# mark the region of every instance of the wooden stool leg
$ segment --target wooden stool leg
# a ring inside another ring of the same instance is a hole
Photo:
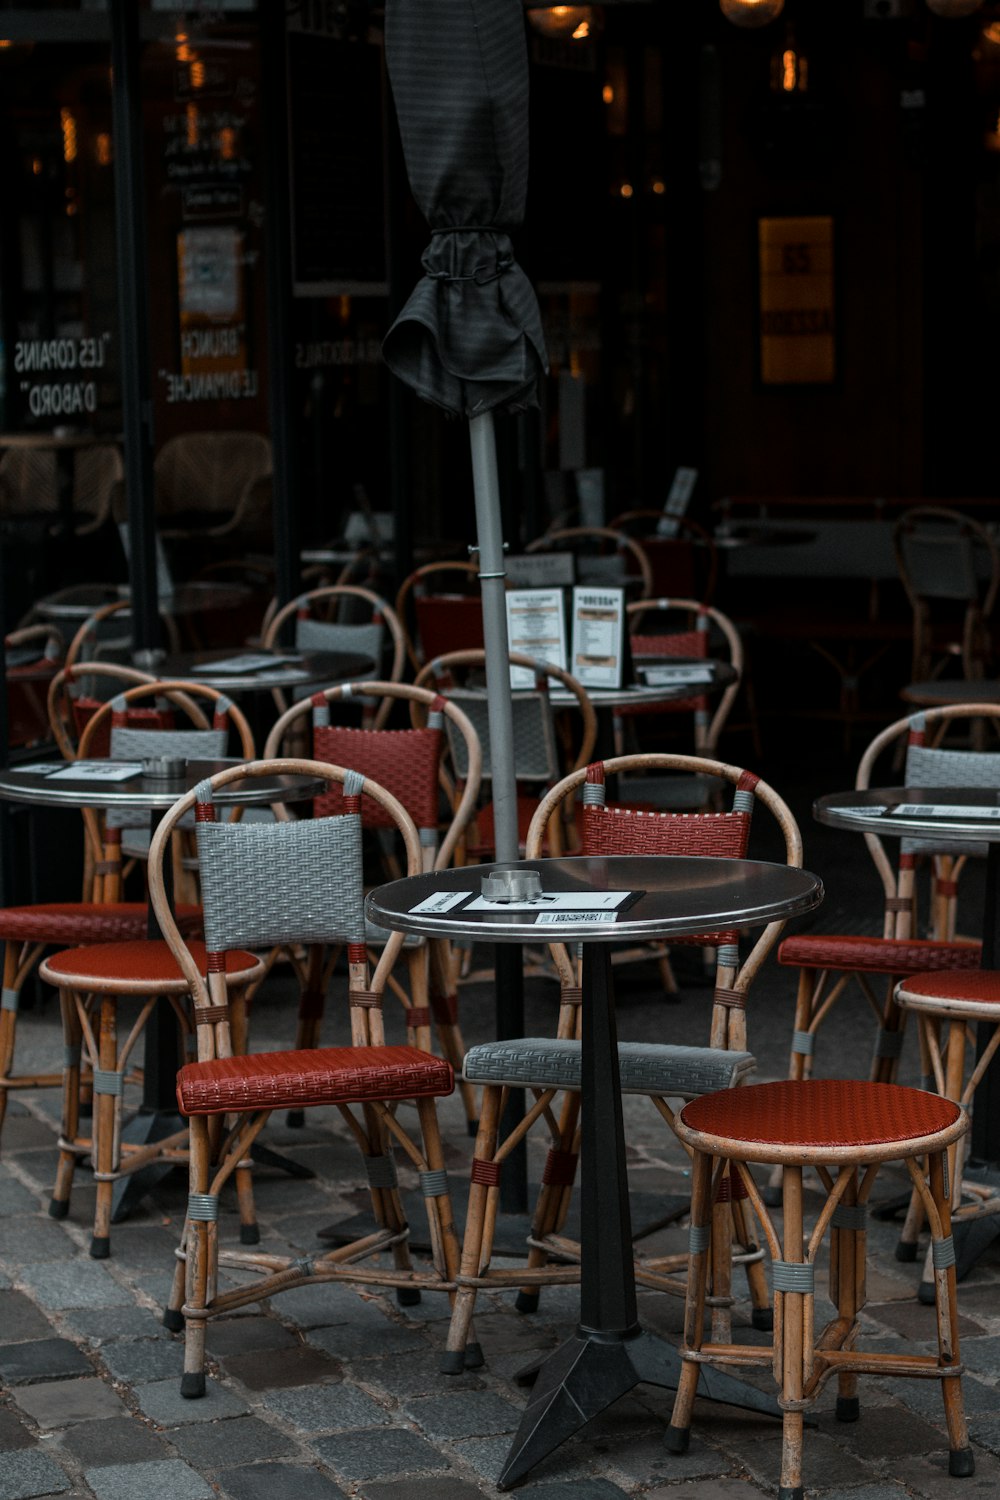
[[[73,1145],[79,1134],[82,1029],[75,995],[69,989],[59,989],[64,1045],[63,1098],[60,1152],[55,1184],[49,1207],[50,1217],[64,1219],[69,1211],[69,1203],[77,1157]]]
[[[806,1303],[812,1301],[811,1294],[798,1290],[784,1290],[775,1294],[782,1296],[782,1403],[800,1403],[803,1397],[807,1312]],[[786,1265],[801,1266],[804,1258],[802,1168],[796,1164],[785,1164],[783,1172],[783,1248]],[[802,1467],[803,1411],[785,1408],[783,1420],[783,1442],[779,1500],[802,1500]]]
[[[704,1339],[704,1324],[707,1281],[710,1261],[712,1208],[711,1197],[712,1157],[696,1151],[692,1160],[692,1187],[689,1241],[689,1262],[681,1353],[683,1361],[670,1423],[664,1439],[668,1452],[684,1453],[689,1445],[692,1415],[700,1368],[697,1360],[684,1358],[686,1351],[699,1352]]]
[[[569,1211],[578,1162],[578,1152],[574,1150],[580,1111],[580,1093],[571,1090],[564,1095],[559,1122],[559,1143],[548,1153],[532,1221],[532,1238],[541,1239],[562,1229]],[[516,1310],[522,1313],[533,1313],[537,1311],[540,1299],[540,1286],[527,1284],[519,1290],[515,1304]],[[528,1270],[537,1270],[548,1264],[549,1256],[545,1249],[534,1245],[529,1248]]]
[[[934,1153],[929,1160],[929,1189],[940,1220],[940,1234],[935,1234],[933,1244],[934,1281],[936,1296],[939,1361],[942,1368],[960,1365],[955,1257],[951,1229],[951,1208],[945,1182],[945,1159],[943,1153]],[[949,1441],[949,1474],[953,1477],[968,1477],[974,1473],[974,1455],[969,1443],[959,1376],[943,1376],[941,1383]]]
[[[490,1185],[488,1178],[499,1174],[488,1171],[494,1165],[503,1090],[497,1086],[487,1085],[483,1087],[479,1128],[475,1144],[467,1213],[460,1265],[460,1282],[454,1301],[446,1348],[439,1365],[443,1374],[456,1374],[483,1364],[482,1350],[478,1343],[470,1342],[469,1335],[478,1288],[468,1283],[480,1275],[491,1254],[494,1217],[486,1212],[489,1192],[497,1193],[496,1185]]]
[[[17,1012],[20,992],[18,981],[18,958],[16,944],[7,940],[4,953],[2,1001],[0,1005],[0,1080],[6,1080],[11,1071],[14,1052]],[[8,1089],[0,1082],[0,1133],[3,1127],[8,1101]]]
[[[216,1224],[209,1216],[212,1210],[209,1193],[210,1179],[210,1151],[206,1117],[192,1116],[190,1123],[190,1149],[188,1217],[185,1229],[186,1271],[184,1318],[185,1326],[184,1370],[181,1383],[181,1396],[195,1399],[205,1394],[204,1354],[205,1350],[206,1316],[210,1286],[215,1286],[217,1269],[217,1243]]]
[[[857,1225],[849,1221],[858,1215],[857,1198],[857,1174],[856,1170],[835,1211],[831,1230],[830,1277],[830,1296],[836,1303],[840,1318],[848,1325],[852,1325],[863,1303],[863,1273],[865,1246],[864,1232],[859,1235]],[[838,1391],[835,1409],[837,1420],[850,1423],[858,1420],[860,1413],[857,1372],[850,1371],[838,1373]]]
[[[116,1091],[122,1081],[118,1071],[117,1004],[114,995],[103,995],[100,1000],[99,1038],[98,1043],[100,1077],[95,1076],[94,1095],[92,1159],[94,1163],[96,1182],[96,1199],[94,1225],[90,1253],[93,1258],[107,1258],[110,1254],[110,1226],[113,1192],[113,1174],[116,1168],[116,1127],[121,1097]]]
[[[769,1331],[773,1328],[773,1310],[762,1257],[748,1261],[744,1266],[752,1305],[751,1324],[756,1330]],[[750,1255],[756,1255],[759,1248],[752,1226],[752,1219],[745,1198],[741,1195],[742,1181],[737,1174],[731,1172],[730,1177],[733,1195],[732,1202],[732,1213],[735,1241],[744,1252]]]

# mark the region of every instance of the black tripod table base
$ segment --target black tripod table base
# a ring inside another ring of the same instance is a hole
[[[498,1482],[499,1489],[509,1489],[561,1443],[638,1384],[645,1383],[676,1390],[682,1363],[676,1350],[655,1335],[638,1327],[620,1336],[580,1328],[541,1364],[525,1411]],[[775,1399],[709,1366],[702,1366],[698,1393],[711,1399],[779,1418],[781,1414]]]

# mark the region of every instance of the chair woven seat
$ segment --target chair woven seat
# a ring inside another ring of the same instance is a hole
[[[839,969],[896,975],[927,970],[976,969],[980,962],[980,945],[976,943],[941,942],[928,939],[904,939],[838,934],[800,934],[785,939],[778,947],[778,963],[804,968]]]
[[[958,1135],[964,1127],[964,1113],[955,1102],[935,1094],[903,1086],[848,1080],[809,1079],[780,1081],[724,1091],[692,1100],[679,1113],[682,1139],[686,1129],[729,1141],[732,1156],[742,1156],[739,1146],[747,1147],[749,1159],[762,1162],[792,1146],[799,1161],[822,1159],[822,1151],[848,1150],[854,1160],[861,1161],[868,1150],[879,1156],[885,1148],[937,1134],[955,1127]]]
[[[937,1001],[942,1008],[951,1010],[960,1006],[975,1014],[981,1013],[988,1019],[1000,1019],[996,1012],[1000,1012],[1000,971],[976,969],[949,973],[925,972],[910,976],[897,987],[897,998],[904,1004],[911,1000],[919,1006],[922,999],[928,1003],[928,1009]]]
[[[450,1063],[410,1046],[354,1046],[348,1047],[314,1048],[220,1059],[187,1065],[178,1072],[177,1097],[182,1114],[213,1114],[254,1109],[299,1108],[375,1100],[441,1097],[454,1092],[454,1074]]]
[[[640,1043],[619,1043],[618,1050],[622,1092],[648,1095],[691,1096],[731,1087],[753,1073],[757,1063],[749,1052],[711,1048]],[[467,1053],[462,1074],[468,1082],[579,1090],[581,1086],[581,1046],[575,1040],[548,1038],[520,1038],[477,1045]]]
[[[47,959],[40,972],[54,983],[62,982],[86,988],[91,979],[95,989],[104,981],[160,984],[186,994],[189,984],[165,941],[138,940],[85,946],[58,952]],[[261,968],[261,961],[252,953],[237,949],[225,952],[225,973],[231,975],[248,973]],[[207,965],[205,943],[199,940],[190,940],[187,945],[192,957],[203,974]]]
[[[98,902],[44,903],[0,910],[0,939],[8,941],[65,945],[98,944],[142,939],[147,932],[148,910],[145,902],[102,903]],[[201,931],[201,908],[193,905],[179,905],[176,912],[179,927],[185,936],[194,936]]]

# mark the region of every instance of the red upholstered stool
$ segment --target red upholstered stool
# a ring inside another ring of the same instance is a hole
[[[3,988],[0,1003],[0,1129],[1,1133],[10,1091],[59,1086],[65,1081],[63,1073],[38,1073],[16,1074],[12,1071],[15,1047],[17,1017],[23,985],[48,947],[96,943],[108,943],[142,939],[147,930],[148,912],[146,902],[91,902],[45,903],[0,909],[0,939],[4,944]],[[190,905],[178,905],[177,917],[185,936],[194,936],[201,928],[201,908]]]
[[[971,1114],[974,1094],[1000,1044],[1000,972],[980,969],[952,973],[923,972],[901,981],[894,994],[901,1009],[917,1013],[925,1077],[923,1086],[957,1102]],[[962,1180],[966,1143],[963,1139],[949,1150],[948,1163],[952,1213],[956,1219],[1000,1214],[1000,1199],[992,1189]],[[923,1222],[923,1205],[914,1194],[896,1252],[897,1260],[916,1260],[918,1235]],[[918,1294],[922,1303],[934,1302],[932,1271],[929,1259]],[[977,1024],[993,1028],[989,1041],[977,1058]],[[959,1256],[955,1275],[959,1280],[968,1267]]]
[[[122,1143],[123,1084],[130,1057],[160,996],[174,1007],[181,1029],[190,1037],[192,1029],[184,1002],[191,988],[167,942],[144,939],[70,948],[48,957],[39,969],[42,978],[59,989],[65,1041],[64,1096],[59,1165],[50,1210],[54,1218],[66,1217],[77,1158],[91,1155],[98,1190],[90,1255],[100,1259],[110,1255],[110,1226],[114,1182],[157,1159],[187,1160],[187,1129],[138,1147]],[[263,964],[252,952],[233,950],[225,954],[225,980],[234,996],[232,1003],[239,1014],[237,996],[262,972]],[[94,1103],[91,1138],[80,1134],[80,1076],[83,1056],[92,1070]],[[121,1043],[118,1034],[118,998],[133,997],[141,1001],[139,1014]],[[240,1193],[241,1220],[247,1234],[256,1237],[252,1201],[247,1190]],[[188,939],[188,950],[203,973],[207,964],[204,942]],[[141,908],[145,930],[146,907]]]
[[[961,1395],[954,1254],[945,1171],[946,1152],[968,1129],[968,1117],[958,1104],[937,1095],[892,1084],[833,1080],[802,1080],[748,1086],[705,1095],[683,1106],[675,1125],[679,1138],[693,1149],[690,1269],[681,1355],[684,1363],[666,1443],[672,1452],[686,1451],[701,1362],[719,1360],[773,1368],[784,1416],[780,1500],[802,1500],[803,1412],[830,1375],[838,1377],[837,1417],[844,1421],[857,1420],[857,1373],[940,1377],[949,1439],[951,1476],[962,1477],[974,1473]],[[938,1340],[937,1355],[866,1353],[857,1351],[858,1315],[865,1302],[865,1215],[878,1167],[886,1161],[904,1161],[931,1225]],[[774,1297],[774,1340],[769,1346],[705,1342],[703,1334],[713,1200],[727,1172],[740,1176],[761,1222],[771,1254]],[[831,1228],[829,1292],[838,1314],[820,1335],[814,1333],[815,1264],[826,1228]],[[747,1164],[773,1164],[782,1167],[783,1244]],[[827,1190],[827,1200],[808,1239],[803,1228],[803,1168],[815,1169]],[[917,1158],[928,1156],[929,1181]]]

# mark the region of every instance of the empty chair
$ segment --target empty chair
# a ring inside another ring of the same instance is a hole
[[[937,677],[952,662],[958,662],[964,679],[984,678],[993,658],[990,621],[1000,579],[1000,554],[991,535],[977,520],[946,507],[921,505],[905,512],[895,524],[893,542],[899,573],[913,612],[912,682]]]
[[[406,577],[397,592],[395,608],[405,634],[407,654],[415,673],[437,656],[458,649],[477,649],[483,647],[482,601],[478,583],[478,566],[472,562],[446,561],[423,564]]]
[[[718,576],[718,551],[712,534],[697,522],[686,516],[666,516],[664,511],[653,508],[635,508],[610,519],[609,525],[638,539],[649,561],[653,575],[653,593],[662,596],[693,597],[710,604],[714,597]]]
[[[370,657],[373,663],[372,678],[398,683],[402,678],[405,666],[405,638],[397,613],[387,601],[368,588],[345,584],[320,587],[304,593],[279,608],[269,607],[262,633],[262,645],[266,648],[280,648],[283,632],[290,621],[294,621],[294,646],[301,650],[350,652]],[[366,717],[371,728],[382,728],[391,709],[392,699],[386,698],[374,708],[368,707]],[[283,695],[277,690],[274,695],[282,713],[287,706]]]
[[[624,531],[609,527],[576,526],[553,529],[529,543],[526,549],[528,553],[557,550],[572,552],[575,558],[578,584],[629,586],[644,600],[653,594],[653,572],[648,558],[641,544]]]

